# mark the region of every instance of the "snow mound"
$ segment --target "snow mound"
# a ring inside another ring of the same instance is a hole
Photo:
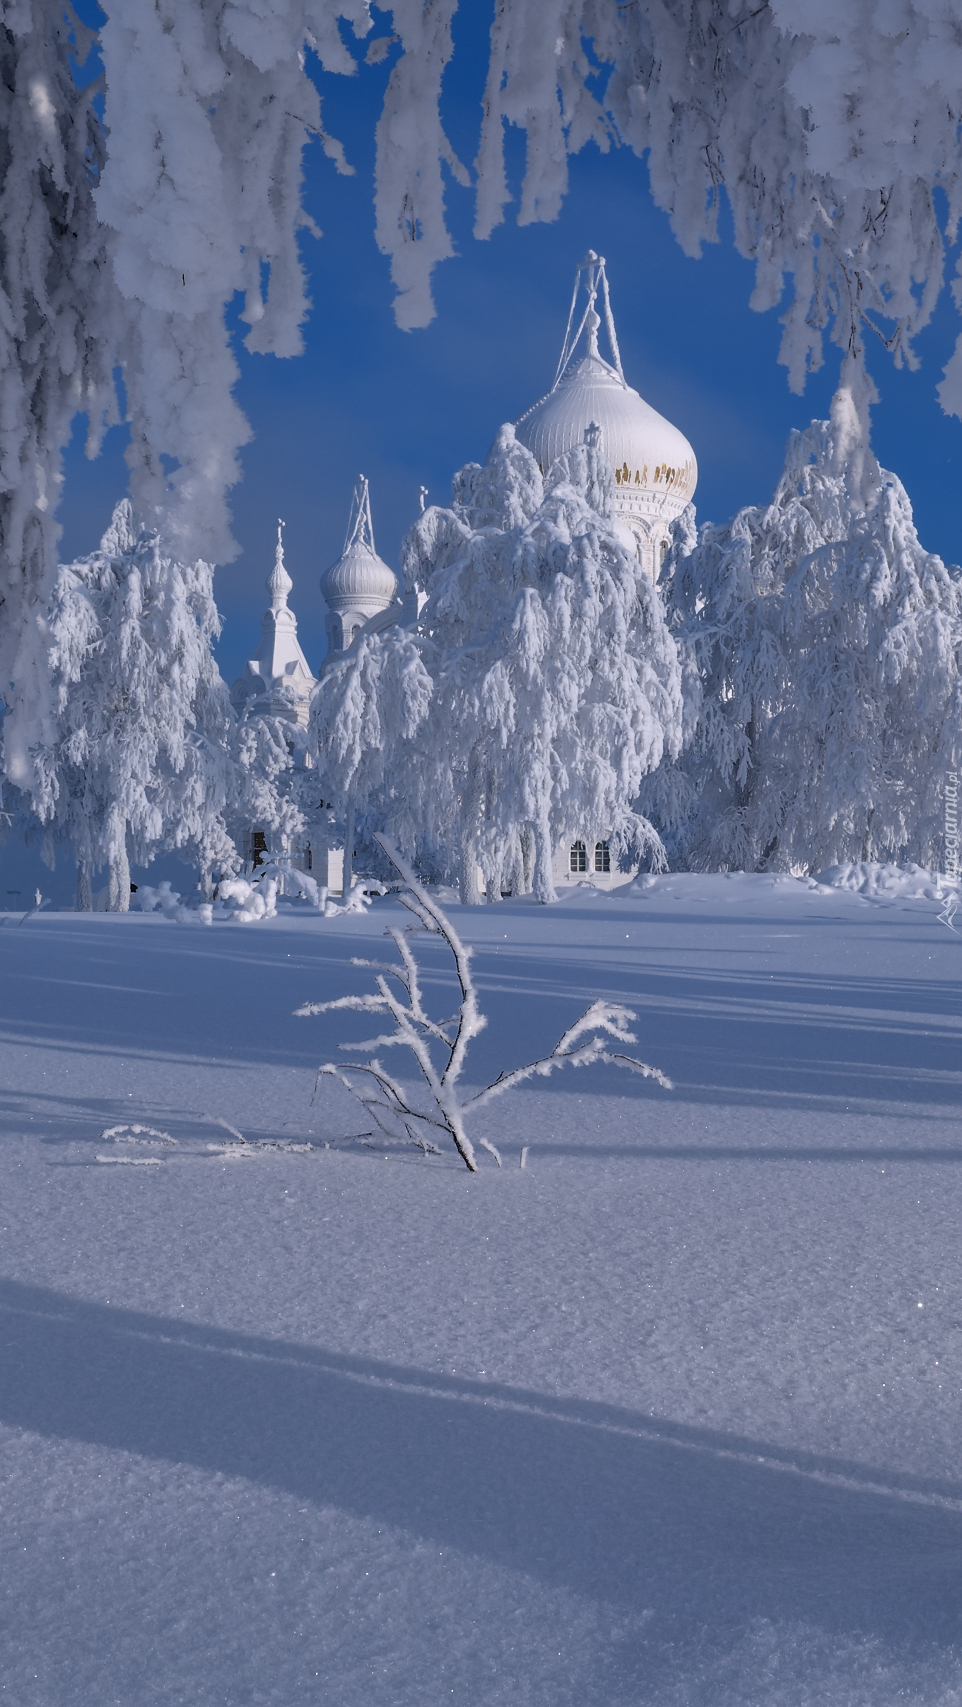
[[[958,880],[944,878],[914,863],[903,865],[873,862],[848,862],[828,868],[817,875],[816,881],[823,886],[844,889],[870,898],[942,900],[946,887],[958,888]]]

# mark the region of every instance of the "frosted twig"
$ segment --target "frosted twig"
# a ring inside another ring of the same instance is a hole
[[[101,1141],[111,1140],[116,1143],[150,1145],[161,1144],[177,1146],[179,1141],[161,1130],[138,1124],[129,1124],[102,1129],[100,1136]]]
[[[208,1123],[216,1125],[224,1129],[241,1144],[245,1145],[249,1142],[240,1131],[223,1118],[204,1112],[200,1118]]]
[[[428,1112],[414,1105],[407,1091],[387,1072],[376,1056],[364,1064],[326,1062],[318,1068],[314,1096],[323,1076],[335,1079],[357,1099],[385,1137],[395,1137],[399,1126],[424,1153],[438,1153],[423,1134],[425,1126],[447,1133],[470,1172],[477,1171],[476,1154],[464,1128],[467,1112],[535,1075],[546,1076],[562,1066],[581,1066],[600,1062],[625,1067],[670,1089],[672,1083],[657,1069],[605,1046],[605,1035],[623,1043],[636,1041],[628,1025],[637,1015],[621,1005],[596,1000],[564,1034],[548,1056],[502,1075],[485,1089],[462,1101],[456,1091],[468,1045],[488,1023],[479,1010],[470,968],[471,951],[460,940],[450,919],[422,886],[397,849],[383,835],[375,838],[400,874],[399,899],[429,931],[440,936],[453,956],[461,997],[458,1013],[451,1020],[434,1021],[424,1009],[418,966],[408,937],[394,926],[387,931],[399,953],[401,965],[355,958],[351,963],[375,972],[376,992],[303,1005],[294,1011],[301,1018],[341,1010],[388,1015],[395,1029],[357,1043],[341,1043],[339,1049],[349,1052],[403,1045],[414,1055],[431,1098]],[[501,1155],[493,1143],[483,1137],[478,1143],[502,1165]],[[432,1047],[443,1052],[440,1064],[432,1056]],[[396,994],[388,980],[394,980],[404,994]],[[520,1165],[524,1168],[528,1147],[524,1148]]]

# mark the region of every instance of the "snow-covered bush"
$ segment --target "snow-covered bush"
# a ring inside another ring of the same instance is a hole
[[[238,859],[223,820],[228,803],[244,782],[230,755],[232,713],[210,648],[220,626],[212,595],[212,569],[204,561],[185,566],[169,556],[155,531],[137,526],[129,500],[119,503],[98,551],[60,570],[48,619],[55,733],[32,751],[32,799],[40,821],[72,847],[77,862],[80,906],[89,908],[91,871],[105,862],[110,870],[110,908],[126,912],[130,902],[129,859],[146,864],[158,853],[177,850],[206,872],[237,870]]]
[[[445,874],[457,879],[466,902],[478,899],[476,872],[480,865],[489,897],[500,894],[504,881],[552,901],[552,848],[587,826],[608,839],[617,853],[661,852],[656,831],[631,805],[642,779],[681,744],[681,685],[677,651],[666,626],[658,595],[613,525],[613,476],[607,460],[593,444],[582,445],[556,460],[544,482],[534,458],[503,426],[482,468],[472,464],[455,478],[452,508],[425,510],[404,543],[403,560],[408,585],[427,595],[415,633],[371,635],[326,674],[313,704],[313,727],[319,768],[336,795],[345,797],[363,776],[366,800],[380,793],[386,826],[404,849],[445,850]]]
[[[136,896],[136,905],[143,913],[152,914],[159,911],[164,918],[180,923],[199,923],[210,926],[213,919],[213,907],[211,902],[203,902],[198,906],[192,907],[184,903],[179,892],[173,889],[169,880],[164,880],[157,886],[139,885]]]
[[[385,1137],[396,1139],[399,1135],[428,1153],[434,1132],[448,1137],[470,1172],[477,1171],[476,1153],[466,1130],[468,1118],[496,1097],[535,1076],[546,1077],[562,1067],[606,1063],[626,1068],[671,1089],[671,1083],[660,1071],[607,1046],[605,1038],[628,1043],[637,1041],[627,1026],[637,1015],[620,1005],[595,1000],[546,1057],[500,1075],[492,1084],[466,1097],[459,1085],[469,1045],[486,1026],[470,970],[471,950],[462,943],[449,917],[421,884],[396,848],[383,836],[377,839],[400,875],[399,898],[418,923],[404,931],[393,925],[386,930],[397,948],[400,964],[353,958],[352,964],[374,970],[377,994],[344,997],[320,1003],[308,1003],[294,1011],[302,1018],[345,1009],[387,1016],[394,1029],[362,1042],[338,1045],[347,1052],[404,1047],[413,1054],[428,1094],[422,1104],[374,1058],[363,1064],[324,1063],[317,1077],[332,1076],[354,1095]],[[419,968],[408,937],[419,928],[439,936],[452,954],[460,998],[456,1013],[437,1022],[425,1010]],[[499,1151],[487,1139],[479,1141],[501,1165]]]
[[[234,922],[245,923],[276,918],[278,896],[291,895],[305,899],[325,918],[339,916],[346,913],[363,913],[371,905],[371,895],[384,892],[384,885],[369,882],[348,891],[341,904],[330,899],[327,889],[316,882],[311,875],[294,866],[289,859],[268,857],[250,877],[235,877],[221,881],[217,888],[217,908]]]
[[[856,412],[841,390],[830,422],[817,422],[790,437],[785,467],[770,506],[743,510],[725,527],[704,527],[696,544],[682,539],[667,564],[666,593],[675,630],[698,672],[697,727],[676,775],[674,807],[682,858],[695,869],[816,870],[848,861],[885,860],[938,866],[942,851],[944,774],[956,768],[962,741],[962,601],[959,574],[920,546],[908,497],[897,477],[880,469],[864,442]],[[662,776],[655,806],[671,797],[671,784]]]

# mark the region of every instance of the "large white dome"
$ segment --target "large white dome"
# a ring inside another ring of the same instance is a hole
[[[656,577],[660,548],[667,540],[668,525],[692,498],[698,478],[695,453],[684,435],[641,397],[624,379],[609,301],[603,260],[590,251],[577,276],[569,325],[554,387],[516,422],[516,437],[532,452],[545,474],[556,457],[584,441],[587,428],[595,422],[601,430],[601,444],[615,471],[617,516],[631,530],[640,558]],[[601,358],[597,341],[601,320],[593,307],[600,291],[614,363]],[[574,313],[583,273],[588,292],[587,306],[574,332]],[[587,352],[578,360],[574,359],[583,332],[587,334]]]
[[[697,480],[697,464],[692,447],[682,433],[641,398],[640,394],[621,380],[612,367],[593,352],[565,372],[554,389],[523,416],[516,425],[517,438],[533,453],[545,474],[556,457],[584,440],[586,429],[594,422],[601,428],[601,445],[614,467],[619,511],[629,511],[645,519],[674,519],[691,499]]]

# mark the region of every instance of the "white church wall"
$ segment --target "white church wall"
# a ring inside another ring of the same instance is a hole
[[[552,861],[552,874],[556,888],[589,884],[602,889],[610,889],[628,882],[636,875],[639,868],[635,863],[628,872],[619,870],[615,853],[608,849],[607,841],[584,833],[571,839],[555,849]]]

